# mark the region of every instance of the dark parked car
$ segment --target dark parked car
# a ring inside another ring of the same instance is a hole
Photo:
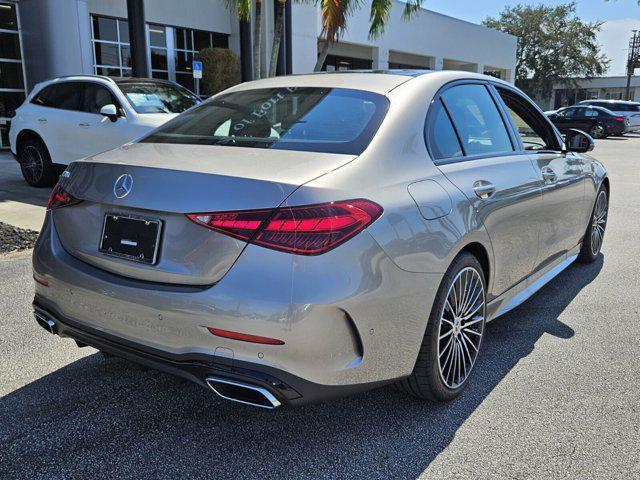
[[[618,116],[629,117],[629,124],[625,131],[630,132],[640,131],[640,102],[616,100],[604,100],[593,99],[589,100],[584,100],[578,103],[577,106],[594,106],[606,108]]]
[[[605,108],[592,106],[571,106],[559,110],[554,113],[548,114],[549,118],[556,127],[563,133],[570,129],[578,129],[588,133],[594,138],[604,138],[608,136],[616,136],[624,134],[627,130],[629,125],[629,121],[627,117],[618,115],[611,111]]]

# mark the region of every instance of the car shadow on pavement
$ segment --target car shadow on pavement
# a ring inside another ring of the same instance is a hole
[[[544,335],[559,337],[565,342],[560,348],[569,348],[574,331],[557,319],[585,286],[597,276],[603,265],[603,255],[594,263],[589,265],[574,264],[522,306],[487,325],[484,347],[471,384],[459,398],[449,404],[433,404],[408,397],[389,387],[322,404],[266,411],[219,400],[210,392],[189,382],[118,359],[103,360],[98,353],[76,361],[0,399],[0,437],[4,446],[0,451],[0,478],[105,477],[196,478],[354,478],[417,478],[451,442],[459,428],[520,360],[532,352],[537,341]]]

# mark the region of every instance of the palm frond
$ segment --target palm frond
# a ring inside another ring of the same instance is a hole
[[[380,36],[384,31],[392,6],[392,0],[373,0],[371,5],[370,16],[370,21],[369,38],[373,39]]]
[[[424,2],[424,0],[408,0],[405,4],[402,15],[402,19],[406,21],[412,18],[415,14],[421,10]]]

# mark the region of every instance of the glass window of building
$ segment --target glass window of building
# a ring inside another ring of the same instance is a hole
[[[152,77],[154,78],[169,79],[169,74],[168,55],[166,26],[150,24],[148,26],[149,42]]]
[[[181,28],[174,28],[175,70],[175,78],[176,82],[193,91],[194,89],[194,82],[192,70],[192,63],[197,53],[203,49],[213,47],[228,48],[228,35],[204,31]]]
[[[99,16],[92,16],[92,37],[94,56],[94,70],[96,74],[109,76],[122,77],[127,77],[132,75],[131,64],[131,55],[129,42],[128,23],[126,20]]]
[[[149,68],[151,77],[175,81],[189,89],[194,91],[194,83],[192,71],[192,63],[198,52],[206,48],[215,47],[228,48],[228,35],[219,33],[154,24],[147,24],[147,35]],[[122,19],[92,15],[92,38],[94,54],[94,69],[96,74],[117,77],[130,77],[132,73],[131,52],[127,20]]]
[[[18,8],[16,4],[0,1],[0,147],[8,146],[7,134],[8,130],[8,120],[25,99],[25,84],[22,60],[21,41],[19,26]]]

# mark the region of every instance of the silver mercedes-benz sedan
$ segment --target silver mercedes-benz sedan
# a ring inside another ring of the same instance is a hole
[[[486,323],[520,304],[575,260],[592,263],[599,254],[607,221],[609,182],[602,164],[585,154],[593,148],[593,140],[581,131],[569,131],[564,140],[538,107],[513,85],[491,77],[465,72],[390,71],[337,73],[281,77],[240,84],[192,108],[135,143],[70,164],[55,187],[33,257],[36,320],[50,332],[197,382],[224,398],[265,408],[315,401],[392,383],[416,397],[446,401],[455,397],[467,386],[482,346]]]

